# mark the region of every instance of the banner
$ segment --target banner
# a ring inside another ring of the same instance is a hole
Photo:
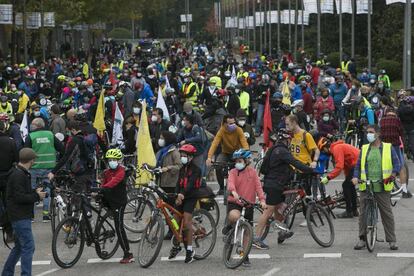
[[[245,19],[244,18],[240,18],[238,19],[239,23],[238,21],[239,25],[239,29],[245,29]]]
[[[53,12],[45,12],[44,15],[43,26],[46,27],[55,27],[55,13]]]
[[[346,13],[351,14],[352,14],[352,0],[342,0],[342,14]],[[339,4],[340,6],[340,0],[335,0],[336,8],[337,13],[339,14],[340,10]]]
[[[308,26],[309,24],[309,16],[310,14],[306,11],[298,10],[298,25],[302,25],[302,12],[304,12],[303,17],[303,22],[304,20],[303,25],[304,25]]]
[[[290,15],[290,24],[294,24],[295,22],[295,10],[285,10],[281,11],[281,24],[289,24],[289,13]]]
[[[321,13],[326,13],[333,14],[334,12],[334,7],[333,0],[320,0],[321,9]]]
[[[170,120],[170,116],[164,99],[162,94],[161,85],[158,90],[157,100],[156,107],[162,109],[163,111],[163,119]]]
[[[304,10],[310,14],[316,14],[318,13],[317,8],[317,4],[316,0],[303,0]]]
[[[124,146],[123,132],[122,128],[124,120],[122,113],[118,105],[118,102],[116,102],[116,106],[114,119],[113,132],[112,137],[112,141],[111,145],[113,145],[122,149]]]
[[[386,0],[386,5],[388,5],[396,3],[404,3],[405,5],[406,1],[402,0]],[[414,3],[414,0],[411,0],[411,3]]]
[[[356,13],[359,14],[368,14],[368,0],[356,0]],[[371,14],[373,13],[372,2],[374,0],[371,0]]]
[[[180,17],[180,21],[183,22],[192,22],[192,14],[181,14]]]
[[[254,27],[254,17],[252,16],[247,16],[246,18],[245,16],[247,28],[252,29],[254,29],[255,25]]]
[[[9,4],[4,4],[0,5],[0,24],[12,24],[13,22],[13,15],[12,17],[13,11],[13,5]]]
[[[255,13],[256,27],[259,27],[264,25],[264,12],[257,12]]]
[[[27,13],[27,22],[26,20],[27,28],[30,29],[37,29],[41,27],[41,13],[39,12],[30,12],[32,13]]]
[[[272,23],[270,24],[277,23],[278,23],[278,11],[269,11],[266,13],[267,23]]]

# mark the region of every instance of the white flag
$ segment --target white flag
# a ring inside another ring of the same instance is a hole
[[[27,110],[25,110],[23,117],[23,119],[20,127],[20,131],[23,141],[25,141],[27,137],[29,132],[28,125]]]
[[[359,14],[368,14],[368,0],[356,0],[356,13]],[[371,0],[371,15],[373,12],[372,4],[373,2]]]
[[[303,0],[304,10],[310,14],[316,14],[318,13],[317,8],[317,4],[316,0]]]
[[[333,0],[321,0],[321,4],[320,2],[321,8],[321,13],[327,13],[332,14],[334,13],[334,9]]]
[[[114,145],[118,146],[121,148],[123,148],[124,144],[123,137],[122,127],[124,119],[117,102],[116,103],[116,107],[114,121],[113,129],[112,142],[111,144]]]
[[[342,11],[341,9],[342,14],[349,13],[347,14],[352,14],[352,1],[350,0],[335,0],[336,6],[336,10],[339,15],[340,10],[340,6],[339,8],[340,2],[342,2]]]
[[[161,87],[159,87],[158,91],[157,102],[156,106],[157,108],[161,108],[163,111],[163,115],[164,119],[168,120],[168,121],[170,120],[170,116],[165,102],[163,97]]]
[[[406,3],[406,1],[404,0],[386,0],[386,5],[388,5],[396,3]],[[411,0],[411,3],[414,3],[414,0]]]
[[[166,83],[166,88],[171,88],[168,77],[169,76],[165,75]]]
[[[226,86],[226,87],[231,86],[236,86],[237,84],[237,77],[234,65],[233,64],[232,69],[231,77]]]

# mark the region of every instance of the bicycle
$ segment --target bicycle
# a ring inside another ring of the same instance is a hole
[[[325,209],[327,207],[318,202],[313,200],[312,196],[307,196],[302,182],[294,180],[290,186],[294,188],[289,188],[282,193],[287,197],[291,199],[282,213],[283,218],[283,223],[279,222],[272,217],[268,221],[263,231],[261,238],[263,240],[266,238],[272,224],[274,228],[284,231],[288,231],[292,229],[294,220],[299,206],[301,205],[302,209],[301,210],[304,214],[306,219],[308,230],[315,242],[323,247],[331,247],[335,238],[334,228],[331,217]],[[278,239],[278,243],[281,243],[285,240]],[[262,208],[257,208],[262,214],[263,212]],[[317,235],[317,230],[321,229],[321,233]],[[329,227],[327,230],[321,228],[325,226]]]
[[[366,196],[364,200],[365,202],[365,215],[363,219],[366,221],[366,227],[365,240],[367,248],[369,252],[373,252],[377,238],[377,230],[378,214],[378,210],[377,203],[375,198],[371,181],[367,179],[366,184]]]
[[[63,268],[69,268],[73,266],[77,263],[81,256],[84,248],[85,242],[87,246],[95,245],[95,250],[98,256],[102,259],[109,259],[115,254],[119,246],[119,244],[114,225],[110,222],[112,214],[107,211],[102,215],[102,212],[105,208],[102,202],[102,196],[99,192],[96,197],[97,209],[88,202],[92,194],[73,192],[75,191],[63,190],[63,192],[68,193],[80,200],[78,209],[73,212],[72,216],[68,216],[59,223],[54,232],[52,242],[52,254],[57,265]],[[95,225],[93,226],[92,218],[88,209],[97,215]],[[100,192],[100,187],[93,190]],[[65,250],[74,252],[66,254]],[[60,248],[60,242],[63,244]]]
[[[239,200],[243,205],[240,218],[237,221],[234,227],[227,235],[223,249],[223,262],[227,268],[234,269],[240,266],[247,258],[252,246],[254,236],[252,227],[249,222],[245,218],[245,213],[246,207],[252,206],[256,208],[259,204],[254,204],[249,202],[241,197],[239,197]]]
[[[173,233],[172,243],[177,244],[183,243],[183,213],[178,211],[166,202],[168,199],[168,195],[159,187],[154,183],[150,183],[147,187],[155,192],[158,196],[156,207],[153,211],[149,221],[141,237],[141,241],[138,250],[138,260],[141,267],[146,268],[152,265],[158,256],[161,249],[164,236],[164,224],[163,217]],[[217,232],[214,220],[210,213],[208,211],[199,208],[199,200],[197,206],[193,213],[193,247],[195,251],[194,259],[199,260],[203,259],[209,256],[214,248],[216,242]],[[173,215],[179,217],[181,222],[179,226]],[[203,250],[203,243],[206,242],[207,246]],[[208,242],[209,237],[212,241]]]
[[[234,162],[224,162],[212,161],[211,165],[212,169],[213,167],[216,171],[217,169],[222,170],[222,174],[224,179],[224,193],[223,197],[224,205],[227,205],[227,184],[228,174],[230,170],[234,167]]]

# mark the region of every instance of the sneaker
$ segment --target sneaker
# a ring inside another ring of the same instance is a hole
[[[403,192],[402,194],[402,198],[412,198],[413,195],[412,195],[410,191],[406,191],[408,192]]]
[[[398,247],[395,242],[389,242],[390,250],[398,250]]]
[[[288,239],[293,236],[294,232],[290,231],[280,231],[278,234],[278,244],[284,243],[283,242],[287,239]]]
[[[194,260],[195,251],[193,250],[186,250],[185,264],[186,263],[192,263],[195,259]]]
[[[43,215],[43,223],[47,223],[51,221],[51,219],[49,215]]]
[[[353,218],[354,216],[352,212],[350,213],[346,212],[348,211],[343,211],[345,212],[336,215],[337,218]]]
[[[244,261],[243,261],[242,265],[246,267],[250,267],[251,265],[250,260],[249,262],[249,258],[248,255]]]
[[[366,246],[366,245],[365,241],[361,240],[359,240],[357,244],[354,246],[354,250],[360,250],[365,248]]]
[[[254,246],[258,249],[266,250],[269,249],[269,246],[265,244],[262,240],[258,239],[255,239],[253,243],[253,247]]]
[[[299,226],[302,227],[307,227],[307,222],[305,219],[302,223],[301,222]]]
[[[170,254],[168,258],[169,259],[173,259],[180,253],[182,249],[181,246],[175,246],[170,250]]]
[[[135,260],[132,253],[130,253],[125,257],[124,255],[124,258],[120,260],[121,265],[122,264],[126,264],[134,262]]]

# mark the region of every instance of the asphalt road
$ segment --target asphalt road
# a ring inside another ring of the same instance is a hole
[[[126,275],[264,275],[376,275],[414,275],[414,240],[412,232],[414,228],[414,199],[401,199],[393,210],[396,223],[396,233],[399,247],[399,251],[391,251],[386,243],[377,243],[375,250],[372,254],[366,250],[356,251],[352,249],[357,241],[358,229],[357,219],[334,219],[335,241],[331,248],[321,248],[311,237],[306,227],[298,226],[304,219],[302,215],[298,215],[293,228],[295,233],[293,237],[281,245],[277,245],[277,233],[270,233],[266,242],[270,245],[270,250],[262,250],[252,249],[250,257],[252,263],[251,267],[241,267],[235,270],[226,269],[222,261],[222,251],[223,245],[220,222],[216,245],[213,252],[207,259],[186,264],[181,260],[167,261],[162,257],[167,257],[171,245],[169,241],[165,241],[158,259],[149,269],[142,269],[137,263],[122,265],[118,263],[122,253],[120,249],[111,260],[103,262],[99,260],[94,249],[86,247],[79,262],[72,269],[60,269],[53,260],[51,249],[51,242],[52,236],[49,224],[42,223],[40,219],[41,207],[36,208],[36,220],[33,225],[36,249],[33,261],[33,275],[97,275],[101,276]],[[332,193],[336,190],[341,190],[341,179],[330,181],[327,187],[328,193]],[[1,245],[0,250],[0,264],[4,263],[9,251],[5,246]],[[137,244],[130,245],[135,256],[138,250]],[[410,175],[414,177],[413,163],[409,162]],[[221,202],[221,222],[224,222],[224,207]],[[379,225],[379,238],[384,238],[382,225]],[[414,186],[413,178],[410,185]],[[343,211],[338,209],[333,212]],[[16,272],[20,272],[18,266]]]

